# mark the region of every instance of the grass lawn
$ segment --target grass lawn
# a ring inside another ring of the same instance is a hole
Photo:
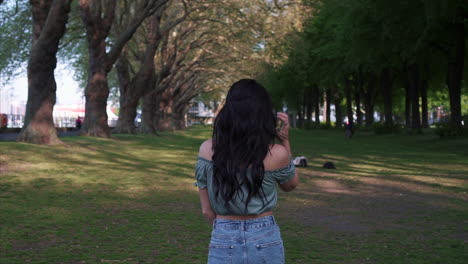
[[[194,166],[200,143],[210,136],[210,128],[198,126],[184,131],[165,133],[161,137],[137,135],[115,135],[113,139],[102,139],[86,137],[64,137],[65,146],[42,146],[0,141],[0,263],[206,263],[211,227],[205,222],[201,214],[197,190],[194,186]],[[287,263],[407,263],[415,264],[436,263],[447,264],[468,263],[468,219],[468,139],[439,139],[430,133],[415,136],[401,135],[376,136],[365,132],[358,132],[352,140],[345,140],[343,131],[331,130],[294,130],[290,133],[294,155],[305,155],[309,161],[309,168],[300,168],[301,185],[293,193],[281,193],[279,204],[275,212],[285,243]],[[320,166],[326,161],[333,161],[338,169],[325,169]]]

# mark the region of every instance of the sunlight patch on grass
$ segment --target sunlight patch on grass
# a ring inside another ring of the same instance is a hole
[[[211,226],[203,220],[197,189],[194,185],[194,168],[200,144],[212,135],[209,127],[197,126],[184,131],[164,132],[162,136],[134,135],[113,135],[112,140],[87,137],[64,137],[65,146],[42,146],[0,141],[0,222],[1,226],[0,250],[8,263],[96,263],[104,261],[123,261],[139,263],[205,263]],[[287,263],[373,263],[385,254],[390,263],[405,263],[408,245],[417,252],[447,252],[440,263],[461,263],[456,261],[462,254],[464,234],[460,227],[466,217],[467,186],[465,174],[468,170],[468,162],[459,141],[441,141],[425,135],[411,137],[396,135],[380,137],[360,133],[350,141],[344,140],[342,131],[328,130],[291,130],[292,154],[308,156],[310,167],[298,169],[301,181],[297,189],[290,193],[279,192],[279,204],[275,211],[281,225],[285,242]],[[337,170],[321,168],[325,161],[334,161]],[[414,263],[428,263],[423,255],[414,255]],[[389,248],[382,248],[383,240]],[[431,250],[435,244],[440,250]]]

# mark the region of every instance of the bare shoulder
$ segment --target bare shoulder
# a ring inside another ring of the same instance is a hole
[[[288,151],[283,145],[279,144],[275,144],[273,145],[272,145],[269,152],[264,160],[265,170],[274,170],[286,167],[289,164],[290,160],[289,153]]]
[[[209,139],[205,141],[201,144],[199,151],[199,156],[203,158],[208,160],[212,160],[213,151],[212,148],[212,139]]]

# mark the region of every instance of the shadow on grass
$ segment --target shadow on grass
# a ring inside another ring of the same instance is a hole
[[[1,227],[0,250],[2,259],[14,263],[102,263],[109,262],[134,263],[204,263],[206,259],[210,228],[202,218],[197,192],[193,184],[193,172],[199,145],[211,134],[207,128],[197,127],[184,132],[164,133],[162,137],[134,135],[115,135],[113,140],[82,137],[64,139],[66,146],[41,146],[1,142],[0,159],[2,167],[0,181],[0,223]],[[279,205],[275,213],[281,226],[286,249],[287,263],[463,263],[464,245],[468,239],[464,224],[467,218],[466,198],[466,178],[463,174],[468,171],[464,150],[459,149],[465,142],[434,140],[427,136],[413,137],[393,136],[377,137],[373,136],[357,137],[350,141],[344,140],[340,131],[304,131],[292,130],[291,135],[294,152],[308,157],[312,166],[300,169],[301,184],[295,192],[280,195]],[[326,170],[319,167],[326,160],[334,160],[338,170]],[[429,154],[423,144],[431,144]]]

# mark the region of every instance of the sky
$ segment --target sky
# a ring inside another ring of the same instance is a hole
[[[83,94],[84,88],[80,88],[78,83],[73,80],[73,72],[65,67],[65,65],[58,64],[55,73],[57,88],[56,97],[57,95],[57,104],[81,104],[83,99]],[[0,113],[9,113],[10,105],[12,103],[20,104],[27,101],[28,85],[26,71],[23,74],[12,80],[7,84],[3,86],[0,86]]]

